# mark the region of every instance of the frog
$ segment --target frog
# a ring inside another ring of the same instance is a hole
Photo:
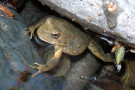
[[[47,16],[34,25],[31,26],[27,28],[23,28],[30,30],[26,32],[25,35],[29,33],[30,33],[30,38],[31,40],[34,35],[35,30],[39,39],[50,44],[54,45],[54,52],[55,52],[53,57],[44,64],[40,64],[36,62],[33,64],[38,66],[35,66],[29,65],[30,69],[31,68],[39,70],[34,74],[31,76],[34,77],[39,74],[50,70],[54,68],[58,63],[60,60],[61,55],[62,57],[62,53],[66,53],[66,54],[74,56],[78,55],[82,53],[88,48],[91,52],[94,55],[100,59],[105,62],[114,62],[115,59],[113,54],[111,53],[104,53],[104,52],[99,43],[94,40],[90,35],[86,33],[82,30],[74,25],[70,22],[64,19],[54,16]]]

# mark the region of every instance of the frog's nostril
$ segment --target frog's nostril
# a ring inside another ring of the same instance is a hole
[[[51,36],[53,39],[58,39],[60,35],[59,33],[52,33]]]

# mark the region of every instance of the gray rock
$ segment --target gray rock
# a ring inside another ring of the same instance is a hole
[[[0,13],[0,90],[22,90],[20,89],[29,90],[45,90],[43,89],[52,90],[56,90],[57,87],[58,89],[59,90],[62,88],[60,87],[62,84],[58,82],[61,82],[61,79],[58,80],[57,78],[51,77],[48,75],[45,77],[43,73],[39,75],[34,78],[31,77],[31,74],[33,74],[38,71],[31,68],[28,68],[28,65],[33,65],[34,63],[35,62],[42,63],[40,64],[45,63],[43,59],[41,58],[36,49],[31,41],[29,37],[29,35],[25,35],[23,34],[27,31],[23,29],[27,27],[27,26],[21,17],[14,11],[10,9],[9,9],[13,14],[14,15],[14,19],[12,19],[2,11]],[[55,81],[52,80],[56,79],[55,80]]]
[[[95,73],[99,67],[100,65],[98,61],[97,63],[97,61],[93,56],[91,53],[89,53],[85,54],[81,59],[81,56],[78,60],[80,61],[78,61],[73,64],[72,65],[71,69],[70,70],[66,76],[65,75],[66,80],[63,86],[63,90],[82,90],[83,87],[85,87],[83,86],[87,84],[90,79],[89,77],[90,77],[95,74]],[[74,59],[76,59],[75,57]]]
[[[85,28],[87,28],[93,31],[103,35],[108,36],[126,43],[131,43],[129,44],[135,45],[135,24],[135,1],[133,0],[124,0],[120,1],[110,0],[39,0],[43,5],[47,5],[61,14],[71,19],[74,18],[77,20],[74,20]],[[117,8],[118,9],[113,12],[108,12],[108,4],[110,3],[115,4]],[[87,18],[90,17],[93,19],[91,21]],[[101,12],[101,14],[99,17],[98,13]]]
[[[34,24],[44,16],[46,15],[44,11],[43,13],[42,11],[39,7],[38,9],[38,4],[35,3],[37,2],[32,2],[32,0],[29,0],[25,5],[25,6],[21,12],[20,13],[20,14],[24,20],[29,26]]]

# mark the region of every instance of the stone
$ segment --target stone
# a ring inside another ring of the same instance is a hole
[[[20,15],[13,10],[7,8],[9,11],[13,13],[14,17],[13,19],[12,19],[2,11],[0,13],[0,90],[22,90],[20,89],[29,90],[44,90],[45,87],[47,90],[51,90],[57,87],[59,90],[61,85],[63,84],[58,83],[62,81],[62,79],[58,79],[53,77],[51,77],[48,75],[45,76],[44,73],[43,73],[39,75],[34,78],[31,77],[31,75],[38,71],[28,67],[29,65],[33,65],[35,61],[36,62],[41,63],[41,64],[46,62],[41,58],[41,57],[37,51],[37,50],[31,41],[29,35],[25,35],[23,34],[27,31],[23,29],[28,27],[24,21],[20,16]],[[52,84],[52,82],[55,78],[55,80]]]
[[[89,83],[90,77],[92,77],[92,75],[94,75],[100,66],[100,64],[96,59],[91,53],[85,52],[85,53],[76,57],[71,58],[72,62],[74,59],[78,61],[76,62],[74,62],[71,66],[71,68],[67,75],[65,76],[65,80],[66,80],[63,86],[63,90],[82,90],[85,85]]]
[[[46,5],[50,7],[52,9],[56,11],[62,15],[67,17],[78,23],[83,27],[97,33],[114,38],[115,39],[122,41],[122,42],[130,44],[135,45],[135,8],[135,1],[133,0],[125,0],[121,1],[109,0],[37,0],[39,1],[44,5]],[[110,4],[113,10],[111,12],[110,9],[108,8],[109,3]]]

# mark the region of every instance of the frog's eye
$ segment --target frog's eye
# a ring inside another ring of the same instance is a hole
[[[60,36],[61,35],[57,32],[53,32],[52,31],[51,36],[53,39],[58,39]]]

